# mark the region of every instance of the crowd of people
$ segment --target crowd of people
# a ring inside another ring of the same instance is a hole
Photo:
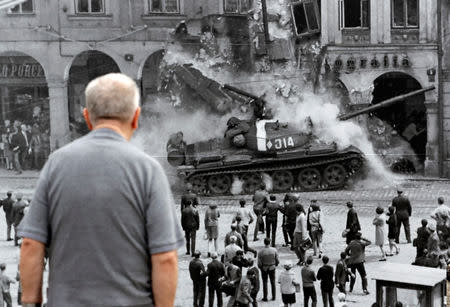
[[[204,221],[208,246],[207,255],[212,259],[206,269],[200,259],[201,254],[195,247],[196,232],[200,227],[200,217],[196,207],[200,202],[188,183],[187,191],[181,198],[182,224],[186,237],[186,254],[190,254],[194,257],[189,266],[190,275],[194,285],[194,306],[204,306],[206,289],[208,284],[209,302],[210,307],[214,306],[214,297],[217,296],[217,306],[222,306],[222,292],[230,298],[227,306],[257,306],[257,298],[262,278],[262,301],[269,301],[268,285],[270,281],[272,300],[276,299],[276,285],[278,281],[284,306],[292,306],[296,301],[296,293],[303,291],[304,306],[317,306],[317,298],[314,283],[319,281],[324,306],[346,306],[346,294],[353,291],[358,273],[360,276],[363,293],[369,295],[367,276],[365,265],[365,250],[372,242],[363,237],[357,211],[350,200],[346,204],[348,209],[345,229],[342,234],[346,241],[347,246],[340,254],[340,258],[335,267],[329,265],[329,258],[322,249],[322,236],[324,232],[323,215],[317,200],[313,199],[307,209],[303,206],[296,195],[291,193],[286,194],[281,203],[277,203],[275,195],[270,195],[263,183],[253,196],[253,215],[243,198],[239,202],[239,207],[233,216],[229,231],[225,236],[223,256],[218,256],[218,229],[220,214],[216,204],[212,204],[206,209]],[[377,206],[373,223],[376,240],[372,243],[380,248],[380,262],[400,253],[399,242],[402,225],[404,229],[406,240],[417,248],[417,257],[413,264],[445,268],[448,262],[447,247],[450,241],[450,209],[445,205],[442,197],[438,198],[439,207],[429,216],[433,221],[422,220],[422,227],[417,230],[417,238],[412,241],[409,222],[412,212],[412,207],[409,200],[399,187],[396,196],[387,210]],[[275,241],[277,229],[278,214],[282,214],[283,247],[289,247],[296,255],[298,259],[297,265],[301,267],[301,278],[297,279],[292,270],[294,264],[290,262],[282,263],[283,269],[277,279],[275,268],[280,265]],[[260,232],[265,233],[264,248],[257,251],[248,245],[249,227],[254,222],[253,241],[257,241]],[[310,268],[315,258],[321,259],[323,266],[316,272]],[[332,295],[335,285],[339,292],[336,303]],[[313,253],[307,257],[306,252],[311,248]],[[389,250],[385,250],[385,242],[388,242]],[[245,274],[243,268],[248,268]]]
[[[31,169],[38,170],[42,168],[50,153],[50,137],[48,125],[40,114],[39,107],[38,108],[30,121],[24,122],[15,119],[12,123],[9,119],[4,120],[4,124],[0,129],[1,134],[0,153],[5,170],[15,170],[17,174],[21,174],[23,170],[27,170]]]

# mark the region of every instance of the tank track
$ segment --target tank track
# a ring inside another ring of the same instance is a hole
[[[323,182],[323,178],[321,178],[321,182],[316,188],[310,189],[303,188],[295,184],[289,190],[277,190],[277,192],[291,192],[333,190],[339,189],[344,187],[350,177],[357,173],[361,169],[364,162],[364,158],[361,154],[353,152],[341,154],[340,156],[326,157],[320,157],[323,159],[318,159],[318,157],[313,161],[301,163],[290,163],[287,160],[285,165],[280,165],[279,161],[268,161],[263,164],[271,164],[271,165],[259,167],[256,165],[247,165],[249,166],[237,165],[223,166],[219,168],[200,170],[196,169],[188,173],[185,178],[187,182],[192,182],[193,178],[203,177],[206,182],[206,177],[218,175],[232,175],[232,176],[251,173],[266,173],[285,170],[299,172],[305,169],[312,168],[320,170],[334,164],[342,165],[346,169],[345,179],[340,184],[332,185]],[[210,191],[207,186],[206,190],[200,190],[194,191],[200,195],[210,196],[221,195],[233,195],[229,190],[224,193],[214,193]],[[350,161],[355,160],[359,161],[359,165],[354,167],[350,165]],[[243,192],[242,194],[251,194]]]

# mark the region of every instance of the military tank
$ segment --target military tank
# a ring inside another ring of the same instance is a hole
[[[202,195],[223,195],[232,194],[232,190],[235,184],[240,184],[239,192],[245,194],[252,194],[259,187],[265,176],[270,176],[273,192],[304,191],[315,191],[337,189],[344,187],[348,180],[362,169],[365,161],[363,153],[353,145],[340,150],[335,143],[326,143],[319,139],[308,129],[300,131],[286,123],[282,123],[274,119],[263,118],[256,118],[249,120],[243,120],[233,117],[228,120],[224,138],[216,138],[190,144],[184,143],[182,131],[172,135],[167,145],[167,158],[169,163],[177,169],[177,174],[187,182],[191,183],[195,193]],[[343,121],[365,113],[373,111],[399,101],[407,97],[419,94],[434,88],[427,88],[400,96],[350,114],[339,117]],[[261,98],[232,87],[226,87],[247,96],[261,102]]]

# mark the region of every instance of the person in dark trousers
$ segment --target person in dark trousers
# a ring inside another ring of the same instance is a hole
[[[317,276],[317,280],[321,280],[321,290],[323,303],[324,307],[334,307],[333,292],[334,285],[333,278],[334,273],[332,266],[328,265],[329,260],[328,256],[323,256],[322,259],[324,265],[318,270]]]
[[[296,208],[298,199],[294,194],[290,193],[289,193],[285,195],[284,202],[284,206],[279,210],[283,213],[284,219],[284,226],[289,237],[289,242],[291,245],[291,250],[294,250],[294,232],[296,227],[296,223],[297,213]]]
[[[19,129],[19,126],[16,131],[11,137],[11,147],[14,154],[14,167],[16,171],[16,174],[21,174],[23,170],[23,157],[28,154],[28,147],[29,145],[26,132],[22,125]]]
[[[241,235],[243,242],[243,246],[244,252],[249,252],[253,253],[256,258],[257,252],[257,251],[249,246],[248,243],[247,233],[245,225],[243,225],[241,219],[241,215],[240,217],[239,215],[235,217],[236,229],[237,232]]]
[[[428,240],[430,236],[430,233],[427,226],[428,225],[428,221],[426,219],[422,219],[421,222],[422,227],[417,228],[417,237],[415,240],[416,254],[416,258],[419,258],[425,256],[425,251],[427,247]]]
[[[182,195],[181,200],[181,210],[182,212],[185,207],[186,209],[187,204],[190,202],[195,209],[197,207],[199,203],[197,195],[193,192],[192,191],[192,185],[191,183],[187,183],[186,186],[186,192]]]
[[[259,251],[258,256],[258,266],[261,271],[261,273],[263,284],[263,301],[268,301],[267,296],[268,298],[268,292],[267,285],[268,279],[270,279],[272,295],[272,300],[276,300],[275,270],[279,263],[279,260],[277,251],[274,247],[270,247],[270,242],[271,242],[269,238],[265,238],[264,243],[265,247]]]
[[[267,202],[268,202],[268,198],[269,196],[267,191],[266,190],[266,185],[263,183],[261,183],[259,188],[255,193],[253,197],[254,207],[253,205],[253,210],[256,216],[256,220],[254,234],[254,241],[258,241],[258,232],[260,231],[264,232],[264,221],[262,215]]]
[[[392,205],[388,208],[388,212],[387,214],[389,217],[387,221],[386,222],[388,225],[388,236],[390,252],[385,256],[393,256],[393,249],[394,247],[396,251],[395,254],[399,254],[399,248],[396,243],[395,241],[397,237],[398,224],[396,212],[395,214],[395,209]]]
[[[194,255],[196,244],[196,233],[199,228],[200,224],[200,220],[198,210],[192,206],[191,200],[186,201],[186,207],[182,210],[181,223],[182,227],[185,233],[186,245],[186,255],[190,254]]]
[[[18,231],[18,227],[22,220],[24,216],[24,210],[26,206],[27,208],[27,204],[23,199],[22,200],[23,196],[21,193],[17,193],[16,197],[16,201],[13,205],[13,209],[12,213],[14,230],[15,230],[14,241],[15,246],[19,245],[18,241],[20,237],[19,238]]]
[[[224,264],[217,260],[217,252],[211,252],[211,256],[212,260],[209,264],[208,262],[206,274],[208,277],[208,295],[209,307],[214,307],[214,296],[217,295],[217,306],[222,307],[223,303],[222,292],[220,288],[220,279],[225,276],[225,269]]]
[[[276,196],[274,195],[270,195],[269,200],[269,201],[266,205],[265,212],[266,210],[266,232],[267,238],[271,238],[271,247],[275,247],[276,234],[277,226],[278,214],[279,206],[276,201]]]
[[[346,252],[341,252],[340,256],[340,260],[338,261],[336,265],[335,278],[335,283],[337,287],[340,292],[346,294],[346,282],[348,281],[348,277],[353,275],[350,270],[347,266],[346,259],[347,255]]]
[[[353,202],[349,201],[348,200],[347,205],[348,209],[346,225],[347,234],[346,237],[346,244],[348,244],[354,239],[355,239],[356,235],[361,229],[361,228],[356,210],[353,207]]]
[[[307,307],[309,306],[309,300],[311,297],[312,303],[311,307],[316,307],[317,305],[317,297],[316,292],[314,286],[314,281],[316,281],[316,277],[314,272],[310,267],[313,262],[313,257],[309,256],[306,261],[306,265],[302,268],[301,273],[303,286],[304,298],[304,306]]]
[[[248,260],[249,264],[249,268],[248,268],[247,272],[252,272],[253,274],[251,279],[252,288],[250,292],[250,294],[253,300],[252,303],[252,307],[256,307],[258,306],[257,301],[257,296],[260,289],[260,283],[259,270],[255,264],[255,262],[253,258],[249,258]]]
[[[13,222],[13,207],[14,201],[12,198],[12,192],[8,190],[7,194],[7,198],[3,199],[0,203],[0,207],[4,206],[3,207],[3,210],[5,214],[7,229],[6,241],[12,241],[11,234],[11,229]]]
[[[12,307],[12,299],[10,293],[10,284],[15,282],[16,281],[10,278],[5,275],[6,265],[2,262],[0,265],[0,287],[2,294],[3,298],[0,302],[1,303],[0,305],[3,306],[3,302],[5,302],[6,306],[7,307]]]
[[[207,273],[206,272],[203,264],[200,258],[201,253],[199,251],[195,251],[193,254],[194,259],[190,261],[189,268],[190,276],[193,282],[193,307],[203,307],[205,299],[206,281],[206,277]]]
[[[410,229],[409,218],[412,214],[412,210],[410,202],[408,198],[403,195],[403,191],[401,189],[397,189],[397,196],[392,201],[392,206],[396,208],[396,212],[398,225],[397,230],[397,236],[395,242],[399,243],[400,232],[401,228],[401,224],[403,224],[407,241],[409,243],[411,243]]]
[[[349,257],[347,263],[353,275],[350,281],[350,292],[354,291],[353,290],[356,279],[356,271],[358,271],[361,277],[362,281],[362,285],[363,291],[366,295],[370,294],[367,288],[367,276],[364,263],[365,261],[365,247],[371,244],[370,240],[364,239],[359,231],[356,235],[356,238],[349,243],[345,251]]]

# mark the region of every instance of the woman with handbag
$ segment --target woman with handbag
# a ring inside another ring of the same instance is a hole
[[[321,245],[323,232],[323,228],[321,223],[322,217],[321,211],[319,205],[317,204],[317,200],[311,200],[311,207],[310,205],[311,210],[308,215],[308,220],[310,227],[310,234],[314,252],[313,256],[316,256],[318,252],[321,259],[322,254]]]
[[[296,225],[294,232],[294,250],[299,260],[297,264],[300,265],[305,265],[305,253],[308,247],[304,244],[309,240],[310,241],[307,230],[307,220],[304,208],[301,204],[297,204],[296,211],[297,212]]]

